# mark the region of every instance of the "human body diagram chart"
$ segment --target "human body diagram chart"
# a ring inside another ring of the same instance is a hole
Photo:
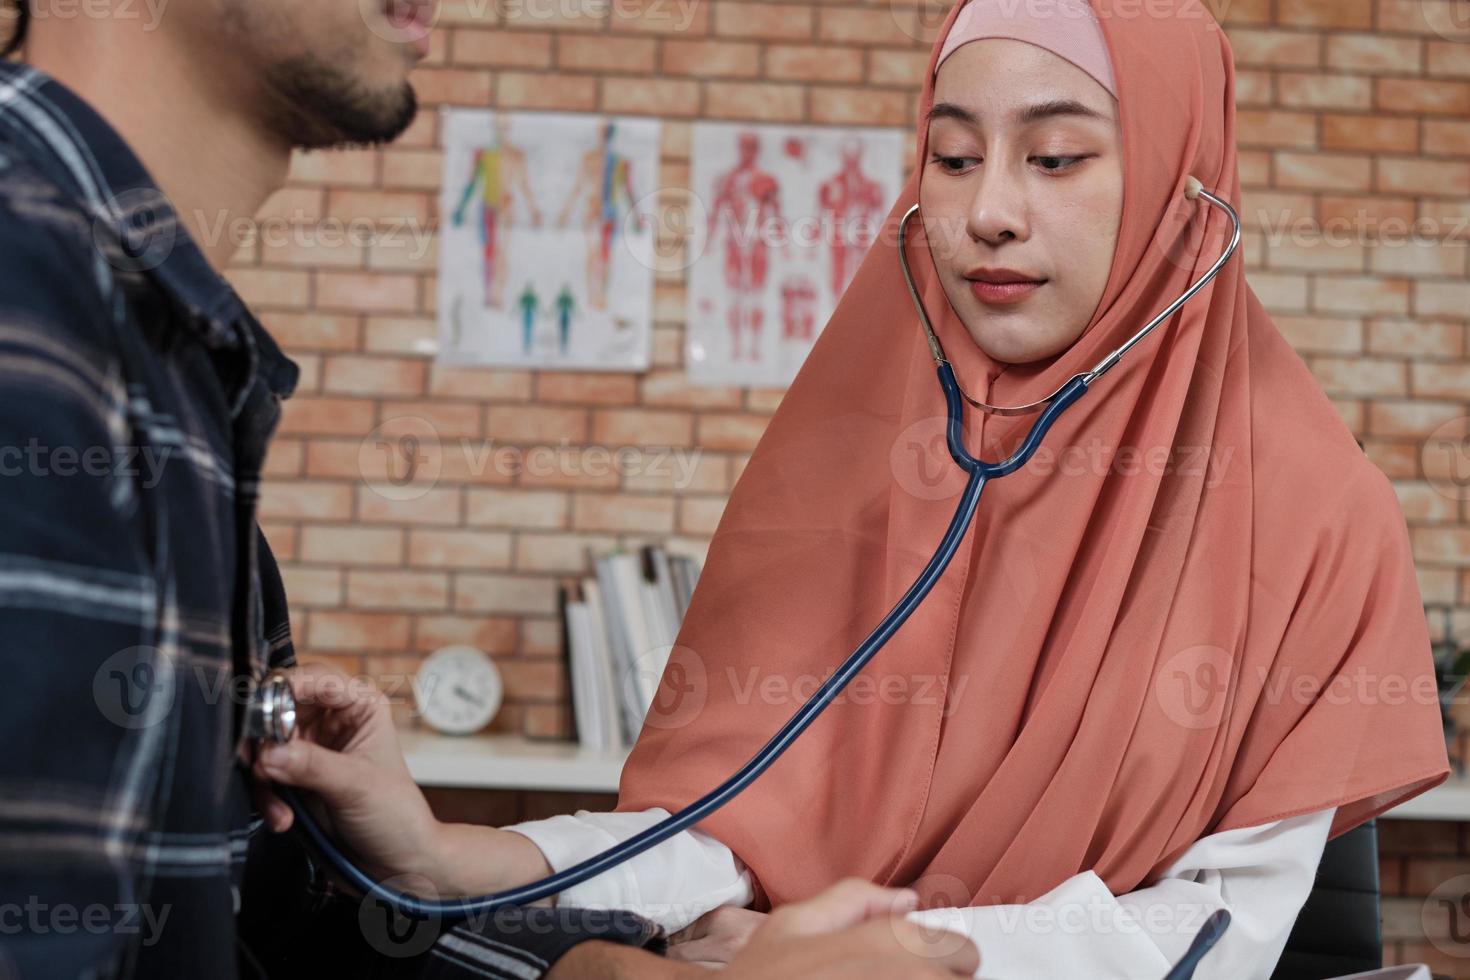
[[[451,363],[606,370],[642,370],[649,367],[653,288],[653,218],[637,207],[655,189],[660,129],[657,120],[564,113],[515,113],[443,109],[444,178],[440,202],[440,270],[438,288],[440,360]]]
[[[695,123],[692,140],[691,188],[699,203],[699,255],[689,268],[687,359],[690,378],[700,383],[785,386],[791,381],[867,251],[901,187],[901,135],[895,130]]]

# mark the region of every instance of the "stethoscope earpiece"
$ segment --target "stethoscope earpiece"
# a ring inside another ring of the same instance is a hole
[[[1034,402],[1017,406],[997,406],[975,399],[959,387],[960,394],[964,401],[988,414],[1010,416],[1034,414],[1062,396],[1079,378],[1084,388],[1112,368],[1128,350],[1169,317],[1201,288],[1212,279],[1235,252],[1241,239],[1242,227],[1238,213],[1228,202],[1204,189],[1202,183],[1192,175],[1186,175],[1183,195],[1188,200],[1203,199],[1225,211],[1233,224],[1233,232],[1230,242],[1211,268],[1174,301],[1118,348],[1099,361],[1091,370],[1074,376],[1051,394]],[[903,215],[898,224],[898,254],[904,280],[936,364],[942,366],[948,363],[913,279],[906,251],[906,235],[909,222],[921,210],[917,201]]]

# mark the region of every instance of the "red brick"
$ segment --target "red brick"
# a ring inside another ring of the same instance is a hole
[[[356,612],[334,612],[319,610],[312,613],[308,634],[308,643],[313,648],[362,651],[367,650],[400,650],[408,647],[410,620],[404,615],[375,614]]]
[[[585,36],[566,33],[558,39],[556,51],[557,67],[584,71],[594,71],[612,73],[652,73],[655,67],[656,40],[644,38],[621,38],[598,35]]]
[[[395,571],[390,572],[376,571],[348,570],[347,575],[347,590],[348,602],[352,607],[379,610],[436,610],[448,608],[449,579],[446,574],[438,573]]]
[[[746,119],[776,122],[798,122],[803,118],[805,89],[801,86],[772,83],[754,83],[712,82],[707,85],[705,111],[710,117],[728,119]]]
[[[438,348],[437,325],[431,320],[423,318],[387,316],[369,316],[365,321],[363,347],[366,352],[400,354],[427,357],[433,355]]]
[[[1463,355],[1465,327],[1457,324],[1412,320],[1374,320],[1368,324],[1368,349],[1375,353],[1437,357],[1458,357]]]
[[[488,67],[547,68],[552,64],[552,34],[527,31],[509,31],[501,29],[483,30],[461,28],[454,31],[450,47],[450,57],[453,64]]]
[[[425,489],[418,495],[405,499],[399,499],[383,495],[370,486],[359,486],[357,494],[358,517],[362,522],[416,525],[458,525],[460,520],[462,490],[457,486],[437,485]]]
[[[289,563],[281,563],[280,568],[286,593],[292,605],[301,605],[318,608],[328,608],[340,605],[343,597],[343,573],[337,569],[305,567]]]
[[[498,574],[483,575],[463,573],[456,576],[453,598],[454,610],[506,614],[551,613],[556,610],[557,596],[556,582],[552,579]]]
[[[330,393],[384,396],[403,396],[418,395],[423,391],[426,371],[424,365],[419,361],[396,358],[354,355],[334,355],[327,358],[323,387]]]
[[[1394,112],[1463,115],[1470,113],[1470,82],[1446,81],[1433,81],[1420,78],[1410,79],[1378,78],[1375,104],[1379,109]]]
[[[640,409],[607,409],[595,411],[592,438],[596,441],[607,444],[622,445],[636,444],[666,446],[682,446],[690,444],[693,428],[693,418],[689,413]]]
[[[907,93],[878,91],[868,88],[841,88],[824,86],[811,92],[811,120],[816,123],[844,125],[870,125],[893,126],[905,124],[912,102]]]
[[[597,81],[594,77],[555,73],[504,72],[498,78],[498,104],[504,108],[588,111],[596,108],[597,92]]]
[[[491,405],[487,411],[486,434],[499,442],[556,444],[559,440],[580,441],[586,438],[588,430],[588,413],[585,408]]]
[[[813,8],[805,5],[772,3],[745,3],[734,0],[721,0],[714,8],[714,33],[718,35],[773,40],[805,39],[812,36],[815,21]]]
[[[474,531],[460,528],[452,530],[412,529],[409,539],[409,563],[417,567],[483,569],[501,569],[511,567],[512,539],[508,532]]]
[[[517,629],[515,619],[479,616],[434,615],[418,617],[415,626],[415,647],[422,652],[429,652],[448,645],[470,645],[490,654],[508,654],[515,651]]]
[[[664,74],[706,77],[726,77],[749,78],[760,74],[760,49],[757,44],[703,40],[682,40],[670,39],[663,42],[661,69]],[[776,79],[784,76],[768,69],[769,76]]]
[[[640,78],[636,80],[608,79],[603,86],[602,108],[605,112],[679,117],[692,117],[698,112],[700,92],[698,83],[692,80]]]
[[[316,300],[319,308],[373,312],[412,312],[417,308],[419,283],[417,278],[410,275],[387,273],[354,273],[321,271],[316,273]]]
[[[1238,29],[1230,32],[1229,38],[1237,66],[1255,66],[1303,68],[1320,66],[1322,59],[1322,36],[1314,32],[1278,30]]]
[[[761,416],[711,413],[699,417],[696,440],[698,444],[711,449],[752,449],[768,423],[768,419]]]
[[[418,67],[412,74],[411,81],[419,99],[426,105],[458,105],[476,107],[488,105],[491,98],[492,76],[488,70],[458,68]]]
[[[277,481],[266,485],[263,489],[259,505],[260,515],[265,518],[284,520],[349,520],[352,515],[352,487],[347,484],[308,482],[285,482]]]
[[[271,313],[262,318],[262,322],[274,339],[289,352],[296,350],[331,351],[350,351],[358,348],[361,334],[360,318],[352,315],[335,315],[315,313]]]
[[[555,528],[566,526],[569,506],[567,495],[561,492],[474,488],[467,491],[467,522],[472,525],[515,528],[524,527]]]
[[[375,407],[371,401],[343,398],[321,398],[306,396],[295,396],[284,403],[282,420],[277,430],[279,435],[300,434],[345,434],[366,435],[374,425]]]
[[[1368,34],[1337,34],[1327,37],[1327,62],[1330,67],[1350,72],[1363,74],[1387,72],[1402,73],[1414,73],[1421,69],[1424,59],[1424,44],[1417,38],[1389,37]],[[1296,0],[1286,0],[1290,4]]]
[[[1367,150],[1397,152],[1413,152],[1418,146],[1418,123],[1417,119],[1392,116],[1325,114],[1322,118],[1322,144],[1324,148],[1339,150]]]
[[[312,562],[325,562],[347,565],[398,565],[402,559],[404,535],[401,530],[388,528],[370,528],[351,526],[307,526],[301,529],[301,560]]]

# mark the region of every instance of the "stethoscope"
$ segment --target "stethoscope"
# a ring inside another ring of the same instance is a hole
[[[948,411],[947,444],[952,457],[969,476],[954,515],[933,557],[893,608],[833,674],[751,759],[715,789],[666,819],[603,852],[541,880],[488,895],[446,900],[428,900],[387,887],[360,870],[324,833],[296,793],[288,787],[276,785],[275,792],[292,808],[298,826],[337,872],[350,884],[408,917],[459,920],[507,906],[527,904],[565,890],[609,870],[695,824],[723,806],[763,773],[804,731],[907,619],[942,575],[974,517],[982,489],[988,481],[1014,472],[1032,456],[1053,422],[1128,351],[1212,279],[1235,252],[1241,237],[1241,221],[1230,204],[1204,189],[1196,177],[1187,176],[1184,193],[1187,199],[1202,198],[1225,211],[1234,226],[1230,242],[1213,266],[1155,318],[1086,373],[1075,375],[1048,397],[1026,405],[1003,408],[982,402],[962,393],[914,285],[906,252],[907,223],[920,211],[918,203],[909,208],[899,223],[899,254],[904,278],[933,355]],[[967,402],[987,413],[1009,416],[1042,412],[1015,453],[999,463],[989,463],[971,456],[962,442],[963,402]],[[286,742],[293,736],[297,710],[286,675],[274,672],[255,686],[248,703],[244,728],[247,738]],[[1228,925],[1229,913],[1222,909],[1211,915],[1165,980],[1184,980]]]

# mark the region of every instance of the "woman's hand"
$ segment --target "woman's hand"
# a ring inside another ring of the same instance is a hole
[[[970,937],[945,930],[928,930],[904,918],[918,903],[913,891],[886,888],[852,877],[803,902],[786,905],[761,918],[745,945],[718,974],[726,980],[943,980],[974,976],[980,965],[980,954]],[[580,943],[556,961],[546,980],[703,980],[709,968],[601,941]],[[755,922],[748,917],[730,917],[730,924]],[[710,924],[725,928],[724,916],[710,918]]]
[[[671,959],[707,966],[727,964],[743,949],[751,935],[767,920],[768,915],[754,910],[722,905],[706,913],[688,926],[670,936],[667,956]]]
[[[279,833],[291,828],[295,814],[270,787],[273,782],[313,792],[322,806],[314,808],[324,829],[345,842],[360,859],[366,872],[379,879],[407,874],[422,877],[441,888],[440,826],[410,774],[397,739],[386,697],[365,679],[352,677],[325,665],[305,665],[288,674],[297,705],[297,736],[285,744],[262,744],[252,768],[259,782],[257,801],[268,827]]]
[[[552,872],[539,848],[526,836],[490,827],[439,823],[410,774],[400,748],[386,698],[366,679],[354,678],[326,665],[305,665],[288,675],[297,703],[297,737],[282,745],[263,745],[252,767],[258,781],[257,802],[269,828],[282,833],[294,822],[294,812],[269,788],[273,782],[310,791],[316,797],[307,801],[324,830],[351,846],[363,871],[378,880],[401,878],[389,884],[426,898],[480,895],[544,877]],[[532,904],[552,904],[550,898]]]
[[[980,954],[970,937],[946,930],[926,929],[905,918],[917,905],[917,895],[911,890],[891,890],[858,878],[846,878],[805,902],[776,907],[725,969],[726,980],[836,980],[863,976],[866,980],[931,980],[974,976],[980,966]]]

